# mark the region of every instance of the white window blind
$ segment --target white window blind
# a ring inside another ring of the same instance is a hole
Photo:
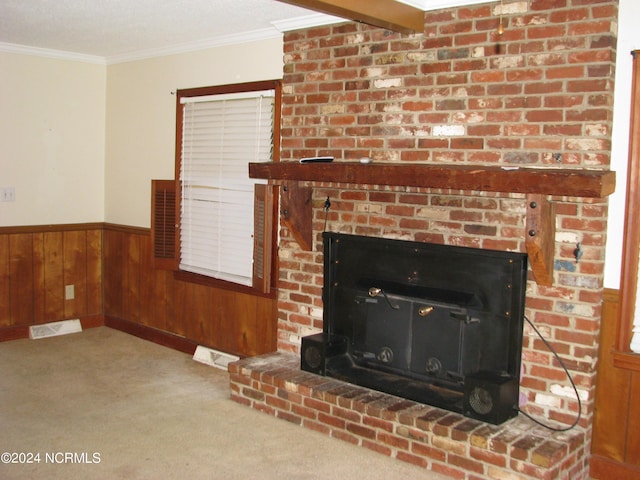
[[[273,154],[273,130],[274,90],[265,91],[182,98],[183,118],[180,177],[182,189],[181,198],[180,269],[250,286],[252,282],[254,208],[254,185],[262,181],[248,178],[248,163],[271,161]]]

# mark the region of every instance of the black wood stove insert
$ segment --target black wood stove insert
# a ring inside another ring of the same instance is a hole
[[[527,254],[367,237],[326,232],[323,236],[324,245],[323,332],[302,338],[301,369],[463,414],[470,417],[497,424],[517,415],[527,268]]]

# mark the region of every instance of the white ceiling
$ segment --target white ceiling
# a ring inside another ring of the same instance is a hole
[[[77,56],[89,60],[114,62],[191,50],[230,43],[273,37],[285,30],[338,21],[334,18],[274,0],[0,0],[0,50],[50,54],[57,53]],[[427,10],[463,4],[480,3],[487,0],[397,0]]]

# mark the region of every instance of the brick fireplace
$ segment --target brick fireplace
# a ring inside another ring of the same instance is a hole
[[[608,170],[610,153],[616,35],[617,1],[588,0],[530,0],[479,5],[426,12],[424,35],[405,36],[351,22],[285,33],[281,160],[285,162],[316,155],[334,155],[336,164],[370,157],[376,163],[412,166],[418,164],[512,168]],[[492,426],[298,370],[301,337],[322,331],[322,230],[343,233],[500,250],[526,252],[530,196],[521,190],[485,189],[482,173],[475,188],[452,181],[447,188],[381,184],[333,180],[272,180],[275,185],[304,188],[310,199],[310,245],[301,245],[299,227],[283,214],[279,252],[279,302],[278,353],[239,362],[231,367],[233,399],[313,429],[458,478],[587,478],[603,285],[604,251],[608,210],[606,197],[569,195],[553,189],[553,178],[547,181],[545,198],[554,206],[550,282],[540,282],[530,271],[526,299],[526,314],[564,360],[577,386],[582,403],[580,425],[566,433],[552,433],[520,416],[502,426]],[[561,366],[530,327],[524,326],[520,408],[543,422],[559,427],[572,424],[578,412],[578,402]],[[500,12],[506,29],[502,36],[496,35]],[[332,201],[328,213],[324,206],[327,197]]]

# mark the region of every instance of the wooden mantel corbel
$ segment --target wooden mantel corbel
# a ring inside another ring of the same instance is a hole
[[[312,188],[302,186],[296,181],[286,182],[281,185],[281,215],[283,223],[289,228],[300,247],[306,251],[311,251],[313,246],[312,217]]]
[[[555,204],[542,194],[527,194],[525,244],[534,278],[538,285],[549,286],[553,284],[555,234]]]

